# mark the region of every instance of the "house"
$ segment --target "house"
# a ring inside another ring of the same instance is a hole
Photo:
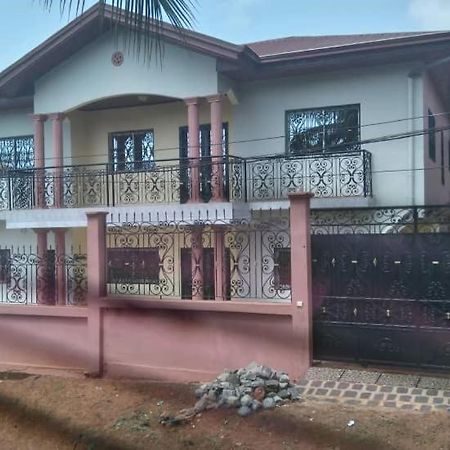
[[[312,191],[312,208],[366,208],[450,203],[450,123],[449,70],[450,32],[428,32],[335,36],[293,37],[237,45],[187,30],[183,37],[168,26],[163,26],[164,56],[161,61],[142,62],[114,37],[107,20],[101,25],[99,7],[94,6],[0,74],[0,293],[2,302],[75,303],[82,299],[87,213],[99,210],[109,214],[108,286],[110,294],[138,294],[161,298],[267,298],[281,302],[289,297],[290,270],[289,239],[281,224],[276,233],[277,245],[265,241],[261,223],[282,223],[289,204],[287,198],[289,191]],[[223,229],[242,220],[254,222],[253,237],[237,246],[238,228]],[[137,222],[145,223],[145,231],[138,235],[132,225]]]

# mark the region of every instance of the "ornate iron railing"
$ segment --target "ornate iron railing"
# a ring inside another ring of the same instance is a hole
[[[157,298],[193,298],[214,299],[217,291],[215,285],[217,279],[214,273],[218,270],[223,276],[221,291],[224,298],[229,300],[244,299],[259,299],[269,301],[290,301],[290,277],[289,264],[290,240],[289,221],[288,217],[272,217],[270,213],[251,222],[241,221],[229,223],[220,220],[189,223],[130,221],[123,221],[117,218],[108,224],[107,241],[107,290],[110,295],[129,296],[147,296]],[[197,258],[196,249],[200,238],[202,243],[201,257]],[[202,277],[197,277],[199,269],[202,273]],[[224,251],[215,253],[219,247]],[[217,267],[219,260],[222,270]],[[218,238],[222,244],[216,244]]]
[[[371,170],[371,154],[365,150],[331,153],[290,157],[280,156],[252,159],[247,159],[246,164],[248,201],[283,199],[287,198],[289,192],[301,191],[314,193],[316,198],[339,197],[353,197],[357,196],[366,197],[372,195]]]
[[[35,249],[29,248],[19,248],[9,247],[0,249],[0,303],[19,304],[44,304],[81,305],[85,304],[87,291],[87,259],[85,254],[72,252],[61,256],[55,256],[55,252],[51,249],[46,252],[45,256],[39,255]],[[56,275],[61,272],[62,278]],[[64,298],[57,298],[60,294]]]
[[[183,203],[189,200],[193,188],[192,181],[198,177],[200,200],[204,202],[210,201],[217,186],[223,199],[237,202],[287,199],[288,193],[295,191],[310,191],[317,197],[366,197],[371,195],[371,154],[365,150],[327,154],[290,157],[280,156],[253,158],[225,157],[218,161],[204,157],[200,162],[186,159],[155,161],[151,166],[143,164],[142,170],[118,171],[110,164],[57,167],[41,169],[6,171],[0,174],[0,210],[11,210],[53,207],[73,208],[77,207],[122,206],[155,203]]]

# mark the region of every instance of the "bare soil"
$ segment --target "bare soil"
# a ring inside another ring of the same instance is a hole
[[[177,450],[182,449],[256,449],[260,450],[287,449],[409,449],[450,449],[450,413],[421,414],[408,412],[367,409],[312,402],[294,403],[269,411],[263,411],[246,418],[240,418],[234,410],[209,411],[196,418],[190,423],[173,427],[162,426],[158,421],[161,413],[174,412],[192,406],[195,401],[192,385],[182,385],[58,377],[52,376],[0,374],[0,449],[60,450],[137,449]],[[353,427],[346,426],[352,418],[356,422]]]

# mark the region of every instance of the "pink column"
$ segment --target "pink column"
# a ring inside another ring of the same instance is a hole
[[[201,156],[200,152],[199,131],[199,98],[191,98],[185,100],[188,110],[188,153],[190,168],[190,198],[189,202],[196,203],[200,202],[200,162]]]
[[[292,314],[295,351],[299,353],[295,361],[295,376],[302,376],[311,365],[313,349],[312,336],[312,274],[310,220],[310,200],[313,195],[309,193],[289,193],[290,210],[291,252],[291,289],[293,316]]]
[[[47,265],[48,233],[48,229],[35,229],[37,236],[37,250],[38,262],[36,278],[37,304],[52,304],[54,301],[54,299],[49,297],[51,290],[48,285],[47,269]]]
[[[58,208],[62,206],[63,192],[63,167],[64,163],[63,150],[63,121],[65,116],[61,113],[57,113],[49,116],[52,121],[53,129],[53,161],[52,166],[55,166],[54,179],[54,207]]]
[[[92,213],[87,213],[87,274],[88,296],[88,329],[89,341],[88,370],[89,374],[96,376],[101,375],[103,367],[103,349],[102,345],[103,327],[102,313],[100,305],[100,298],[106,295],[106,212],[94,212]]]
[[[226,288],[225,284],[226,278],[225,243],[225,239],[223,226],[214,226],[214,260],[215,282],[215,300],[219,300],[221,301],[226,300]]]
[[[36,169],[35,187],[36,197],[36,206],[39,208],[45,208],[45,194],[44,196],[45,188],[45,180],[44,176],[45,160],[44,131],[44,126],[47,116],[39,114],[31,115],[34,123],[34,156],[35,160],[34,165]]]
[[[223,170],[223,130],[222,107],[222,102],[223,96],[219,94],[214,96],[208,97],[208,102],[210,103],[211,123],[211,145],[212,167],[212,177],[211,181],[212,185],[212,197],[213,201],[224,201]]]
[[[60,305],[64,305],[67,303],[66,292],[66,276],[64,260],[65,256],[65,239],[66,229],[59,228],[54,230],[55,236],[55,247],[56,259],[55,263],[56,277],[56,303]]]
[[[192,228],[191,241],[191,251],[192,273],[192,300],[203,300],[204,287],[203,270],[203,247],[202,230],[202,226],[195,226]]]

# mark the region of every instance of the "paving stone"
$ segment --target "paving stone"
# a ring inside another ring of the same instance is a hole
[[[435,407],[434,408],[439,411],[446,410],[448,409],[448,406],[446,405],[435,405]]]
[[[359,399],[365,400],[370,399],[372,395],[372,393],[368,392],[365,392],[361,393],[359,397],[361,398]]]
[[[329,396],[333,396],[336,397],[341,395],[342,391],[336,389],[329,391]]]
[[[437,405],[439,404],[443,404],[444,402],[444,398],[440,397],[436,397],[432,399],[433,403],[433,404]]]
[[[340,389],[346,389],[350,387],[350,383],[346,382],[340,382],[339,384],[338,382],[337,388]]]
[[[393,386],[383,386],[380,388],[380,392],[385,393],[389,393],[393,392],[394,388]]]
[[[310,380],[333,381],[337,381],[341,377],[344,372],[344,369],[327,368],[319,367],[311,367],[307,372],[305,376],[306,379]]]
[[[398,387],[396,390],[397,393],[402,394],[407,394],[409,392],[409,388],[403,387]]]
[[[428,389],[426,392],[427,395],[432,396],[436,396],[438,393],[437,389]]]
[[[343,397],[348,398],[356,398],[358,394],[358,392],[354,391],[346,391],[343,393]]]
[[[326,388],[334,388],[336,386],[336,382],[334,381],[329,381],[325,382],[323,386]]]
[[[413,397],[410,395],[400,395],[399,397],[399,401],[406,402],[411,402]]]
[[[441,389],[439,390],[450,388],[450,380],[445,378],[427,377],[421,377],[417,386],[421,388],[428,388]]]
[[[385,394],[381,393],[377,393],[373,395],[373,400],[375,400],[379,401],[384,400],[385,396]]]
[[[344,404],[348,405],[355,406],[361,405],[361,400],[355,399],[348,399],[344,401]]]
[[[320,388],[316,390],[316,395],[323,396],[327,395],[329,391],[328,389]]]
[[[389,394],[386,396],[386,400],[388,401],[392,401],[397,399],[397,394]]]
[[[430,398],[427,396],[416,396],[414,399],[415,402],[418,403],[428,403]]]
[[[418,376],[411,375],[395,374],[382,374],[377,383],[378,384],[388,386],[394,386],[415,387],[419,380]]]
[[[341,375],[340,381],[355,382],[368,383],[376,383],[377,379],[380,377],[380,373],[376,372],[365,371],[353,370],[346,370],[342,376]]]
[[[432,406],[430,405],[421,405],[420,410],[422,412],[430,412],[432,410]]]
[[[305,395],[314,395],[316,390],[317,389],[311,388],[307,390],[306,389]]]
[[[312,387],[321,387],[322,385],[322,381],[316,380],[315,380],[310,383],[311,388]]]
[[[340,399],[336,398],[325,397],[320,399],[321,403],[323,400],[323,402],[332,403],[338,403]]]
[[[445,391],[443,394],[444,397],[450,397],[450,391]]]
[[[360,383],[356,383],[358,384],[353,384],[352,387],[352,389],[357,390],[362,390],[364,386],[364,385]]]
[[[296,384],[299,386],[305,387],[305,386],[309,385],[310,380],[309,380],[305,378],[303,379],[302,379]]]
[[[411,392],[412,395],[422,395],[424,393],[424,389],[420,388],[414,388],[416,389],[412,389]]]
[[[370,392],[374,392],[378,391],[379,387],[379,386],[372,384],[370,384],[365,386],[365,390]]]
[[[403,404],[401,407],[402,410],[413,410],[415,407],[415,405],[410,403],[408,404]]]
[[[370,400],[365,404],[370,407],[378,406],[380,405],[380,401],[374,400]]]
[[[383,401],[383,406],[390,408],[395,408],[397,407],[397,403],[394,401],[385,401],[384,403]]]

